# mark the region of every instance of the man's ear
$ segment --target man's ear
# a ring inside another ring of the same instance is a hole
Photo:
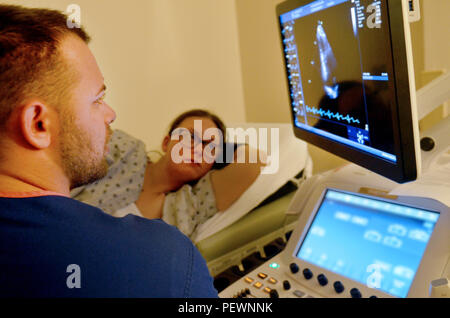
[[[51,120],[50,115],[50,110],[45,104],[38,102],[31,102],[24,106],[21,110],[19,115],[20,125],[21,131],[24,138],[29,144],[35,148],[39,149],[43,149],[49,147],[51,143],[51,137],[50,124]]]
[[[163,152],[165,152],[166,153],[168,149],[168,146],[171,140],[171,137],[168,135],[166,135],[163,140],[162,144],[162,148]]]

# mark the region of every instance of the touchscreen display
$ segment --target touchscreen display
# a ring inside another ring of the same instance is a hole
[[[425,210],[361,195],[333,190],[327,190],[314,219],[302,244],[295,254],[298,258],[364,284],[372,288],[378,289],[397,297],[406,297],[420,263],[428,242],[438,219],[439,213]]]

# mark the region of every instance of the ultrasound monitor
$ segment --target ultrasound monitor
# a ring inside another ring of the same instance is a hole
[[[289,0],[278,5],[277,10],[288,84],[294,133],[297,137],[399,183],[415,180],[420,170],[420,158],[414,82],[406,1],[390,0],[319,0],[315,1]]]

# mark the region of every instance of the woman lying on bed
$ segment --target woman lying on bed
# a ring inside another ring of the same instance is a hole
[[[131,213],[148,218],[160,218],[170,224],[177,226],[183,233],[192,238],[196,235],[197,227],[206,221],[219,211],[225,211],[255,180],[259,174],[263,165],[259,157],[256,163],[249,163],[249,146],[243,144],[246,161],[242,162],[236,158],[239,151],[234,152],[234,161],[226,166],[215,161],[223,156],[224,140],[214,140],[215,137],[205,138],[204,132],[211,128],[219,130],[221,135],[225,136],[225,125],[218,117],[204,110],[193,110],[182,114],[174,120],[162,143],[163,156],[153,162],[148,159],[143,142],[136,139],[119,130],[114,131],[109,144],[110,151],[107,157],[109,165],[107,177],[92,184],[73,190],[71,194],[76,199],[98,207],[114,216],[121,217]],[[198,126],[201,120],[201,132]]]

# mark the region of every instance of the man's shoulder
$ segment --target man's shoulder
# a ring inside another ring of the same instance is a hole
[[[193,247],[192,241],[178,230],[175,226],[170,225],[160,219],[148,219],[130,214],[121,218],[114,218],[120,222],[120,226],[127,231],[130,230],[134,239],[143,242],[144,244],[148,244],[149,240],[155,240],[151,243],[158,244],[165,249],[169,247],[180,247],[184,248],[189,247]],[[172,244],[176,243],[176,245]]]
[[[78,229],[77,233],[100,237],[110,237],[112,241],[116,240],[127,241],[131,240],[133,244],[137,244],[141,243],[149,246],[160,240],[164,242],[179,242],[174,246],[181,245],[192,245],[190,240],[183,235],[178,229],[158,219],[153,220],[147,219],[133,215],[129,215],[120,218],[114,217],[96,207],[68,197],[53,195],[55,196],[45,196],[15,199],[1,198],[0,203],[4,210],[8,210],[12,216],[19,211],[30,211],[23,218],[41,223],[43,220],[50,222],[55,227],[61,230],[61,227],[68,226]],[[43,213],[34,213],[40,211]]]
[[[134,244],[142,243],[148,246],[160,242],[160,243],[177,242],[177,245],[170,245],[173,246],[181,245],[188,246],[193,246],[192,242],[175,227],[166,223],[160,219],[148,219],[130,214],[123,217],[114,217],[98,208],[82,202],[72,199],[68,199],[75,209],[79,212],[80,222],[85,223],[89,225],[94,224],[102,231],[123,240],[127,239],[132,240]],[[92,218],[96,218],[95,223],[92,223]]]
[[[81,296],[144,297],[215,297],[215,292],[205,262],[191,241],[174,227],[167,224],[161,220],[151,220],[132,215],[119,218],[106,214],[97,208],[69,198],[55,196],[14,200],[0,200],[0,205],[5,208],[0,213],[7,219],[14,219],[16,223],[23,224],[28,229],[17,227],[8,230],[12,236],[22,238],[9,247],[24,262],[35,264],[34,269],[37,274],[33,277],[45,277],[50,287],[49,292],[61,291],[63,295]],[[77,264],[82,272],[83,287],[79,290],[67,290],[59,285],[68,264]],[[11,272],[11,282],[22,274],[15,270]],[[30,249],[30,245],[38,247]],[[52,258],[51,264],[46,262]],[[6,230],[7,223],[3,222]]]

